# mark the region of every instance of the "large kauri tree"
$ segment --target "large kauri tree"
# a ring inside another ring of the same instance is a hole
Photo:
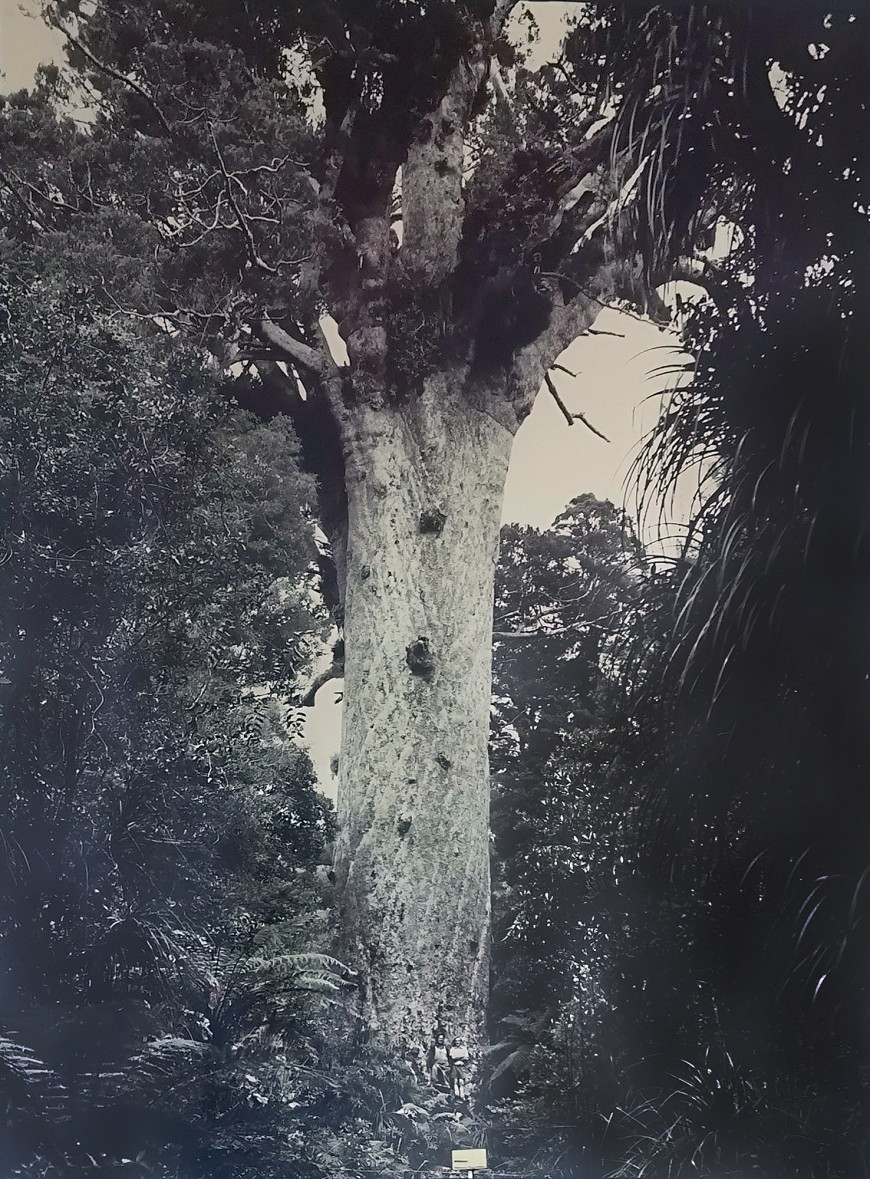
[[[55,0],[47,15],[67,36],[77,100],[94,108],[84,129],[55,114],[63,84],[46,74],[34,94],[8,103],[4,118],[4,218],[8,238],[43,250],[46,267],[81,268],[80,292],[116,313],[150,317],[155,331],[183,332],[208,349],[243,403],[262,413],[291,416],[309,468],[318,477],[322,527],[329,539],[335,576],[324,579],[345,634],[346,674],[336,873],[342,952],[358,973],[364,1013],[378,1043],[396,1050],[421,1043],[439,1020],[474,1044],[483,1038],[490,909],[488,768],[492,599],[503,487],[514,436],[543,382],[559,403],[557,357],[614,297],[631,297],[639,267],[631,259],[617,263],[606,243],[610,216],[629,196],[614,179],[613,92],[583,65],[583,38],[597,36],[594,20],[573,35],[573,60],[534,75],[518,67],[507,31],[514,0],[251,0],[242,6],[190,0]]]

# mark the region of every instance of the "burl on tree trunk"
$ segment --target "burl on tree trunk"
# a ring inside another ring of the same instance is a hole
[[[338,809],[342,823],[336,862],[344,952],[361,972],[366,1014],[378,1040],[391,1045],[426,1043],[440,1019],[467,1042],[480,1042],[488,981],[489,879],[489,795],[487,749],[490,704],[492,603],[502,500],[512,438],[506,426],[470,404],[449,373],[428,380],[424,392],[401,408],[356,413],[360,461],[348,469],[349,543],[347,556],[345,710]]]

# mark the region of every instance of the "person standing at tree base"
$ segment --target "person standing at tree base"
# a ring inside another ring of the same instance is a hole
[[[446,1036],[443,1030],[437,1030],[434,1042],[430,1048],[428,1061],[430,1082],[437,1088],[447,1090],[451,1088],[450,1071],[450,1053],[446,1043]]]
[[[455,1039],[449,1049],[448,1053],[450,1064],[450,1085],[453,1095],[460,1100],[465,1099],[467,1088],[467,1073],[470,1056],[468,1047],[459,1040]]]

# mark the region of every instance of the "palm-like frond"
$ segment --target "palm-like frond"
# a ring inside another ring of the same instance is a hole
[[[620,214],[619,239],[640,244],[649,277],[654,275],[686,249],[687,243],[713,223],[723,197],[715,186],[715,162],[722,147],[720,132],[724,117],[734,119],[734,92],[744,71],[745,47],[738,35],[739,21],[725,22],[720,5],[663,3],[634,9],[628,6],[610,11],[610,48],[615,60],[617,114],[611,152],[611,168],[623,185],[629,177],[635,177],[631,200],[624,203]]]
[[[24,1114],[44,1116],[49,1114],[56,1117],[60,1114],[65,1092],[59,1078],[33,1050],[7,1035],[0,1035],[0,1100],[5,1106],[7,1116]]]
[[[635,1094],[631,1101],[617,1111],[622,1138],[623,1161],[609,1173],[607,1179],[640,1179],[648,1175],[684,1176],[710,1173],[738,1174],[750,1170],[776,1171],[808,1163],[808,1149],[820,1152],[812,1161],[817,1166],[831,1143],[824,1103],[782,1081],[768,1083],[750,1069],[738,1062],[721,1042],[713,1042],[698,1060],[684,1059],[675,1064],[669,1087],[651,1094]]]

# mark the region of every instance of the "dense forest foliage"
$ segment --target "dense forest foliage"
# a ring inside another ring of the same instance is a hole
[[[311,541],[306,506],[312,487],[294,464],[292,440],[283,424],[260,425],[229,406],[200,360],[89,312],[66,282],[19,271],[4,281],[3,368],[3,763],[2,1066],[8,1134],[0,1152],[6,1174],[77,1173],[125,1156],[135,1159],[154,1136],[203,1165],[221,1154],[220,1127],[248,1117],[287,1073],[281,1049],[289,1039],[304,1042],[304,987],[333,981],[330,959],[304,954],[324,947],[325,923],[315,869],[333,825],[330,805],[317,793],[309,760],[291,741],[295,719],[288,695],[324,627],[310,593]],[[261,1134],[255,1119],[240,1132],[254,1143]]]
[[[492,1170],[540,1176],[855,1176],[868,1174],[868,792],[870,450],[866,97],[870,20],[857,6],[764,3],[583,5],[556,60],[526,71],[516,44],[499,43],[501,100],[482,113],[471,176],[486,256],[516,257],[548,211],[536,149],[575,151],[576,110],[599,100],[618,107],[602,166],[619,198],[605,249],[635,257],[636,281],[621,305],[674,323],[692,365],[673,374],[663,414],[633,472],[639,515],[583,494],[546,529],[504,527],[496,578],[491,746],[493,933],[488,1042],[471,1091],[439,1080],[426,1061],[376,1048],[355,1004],[356,972],[334,955],[333,812],[300,745],[301,701],[342,616],[318,521],[333,518],[334,437],[289,405],[313,342],[296,342],[301,367],[277,363],[236,327],[256,312],[306,334],[280,304],[280,269],[313,250],[315,134],[304,112],[317,83],[291,60],[286,86],[265,48],[290,26],[325,37],[333,5],[249,5],[247,33],[221,5],[209,30],[199,4],[166,4],[162,62],[122,4],[70,46],[71,75],[51,68],[0,106],[0,767],[0,1170],[11,1179],[98,1175],[192,1179],[395,1174],[449,1167],[451,1147],[487,1145]],[[702,477],[682,551],[665,556],[642,545],[644,512],[664,512],[676,478],[699,467]],[[405,291],[421,318],[408,343],[413,384],[437,352],[430,307]],[[383,20],[353,51],[391,70]],[[522,288],[533,306],[547,261],[538,257]],[[49,6],[54,22],[89,18],[67,1]],[[249,231],[269,223],[271,253],[259,255]],[[84,127],[66,115],[73,99],[93,107]],[[505,143],[526,153],[523,172],[509,171]],[[205,150],[217,169],[183,170]],[[302,274],[299,303],[319,310]],[[664,277],[692,284],[669,297]],[[590,189],[576,202],[600,213]]]

